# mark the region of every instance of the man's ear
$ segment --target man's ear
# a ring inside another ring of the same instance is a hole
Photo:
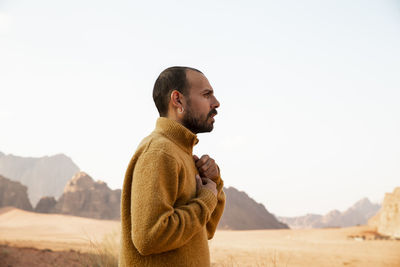
[[[174,89],[171,93],[170,98],[170,100],[174,108],[181,108],[182,106],[182,100],[183,96],[179,91],[175,90]]]

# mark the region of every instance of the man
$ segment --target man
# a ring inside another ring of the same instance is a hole
[[[141,142],[130,162],[126,172],[121,199],[121,221],[122,227],[119,266],[166,266],[205,267],[210,266],[208,239],[212,238],[224,209],[225,199],[223,184],[218,167],[213,159],[206,155],[199,157],[192,155],[193,147],[198,141],[196,134],[212,131],[217,108],[220,104],[214,95],[213,89],[204,75],[196,69],[185,67],[172,67],[163,71],[156,80],[153,91],[153,98],[160,115],[157,121],[155,130]]]

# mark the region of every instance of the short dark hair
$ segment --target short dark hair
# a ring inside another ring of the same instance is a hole
[[[185,97],[188,96],[188,92],[189,84],[187,80],[186,74],[187,70],[198,71],[196,72],[203,73],[195,68],[178,66],[173,66],[175,67],[170,67],[161,72],[156,81],[154,85],[153,92],[153,99],[161,117],[165,117],[168,113],[168,107],[170,99],[170,95],[173,90],[176,90],[184,95]]]

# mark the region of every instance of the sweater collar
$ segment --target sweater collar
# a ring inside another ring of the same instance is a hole
[[[197,144],[199,140],[197,138],[196,134],[193,133],[188,129],[178,122],[165,117],[160,117],[157,119],[155,131],[162,134],[175,143],[180,146],[183,150],[187,152],[191,155],[192,154],[193,146]]]

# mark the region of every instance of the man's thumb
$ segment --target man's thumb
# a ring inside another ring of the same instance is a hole
[[[195,177],[196,181],[196,185],[198,190],[200,189],[202,185],[202,181],[199,175],[197,173]]]

